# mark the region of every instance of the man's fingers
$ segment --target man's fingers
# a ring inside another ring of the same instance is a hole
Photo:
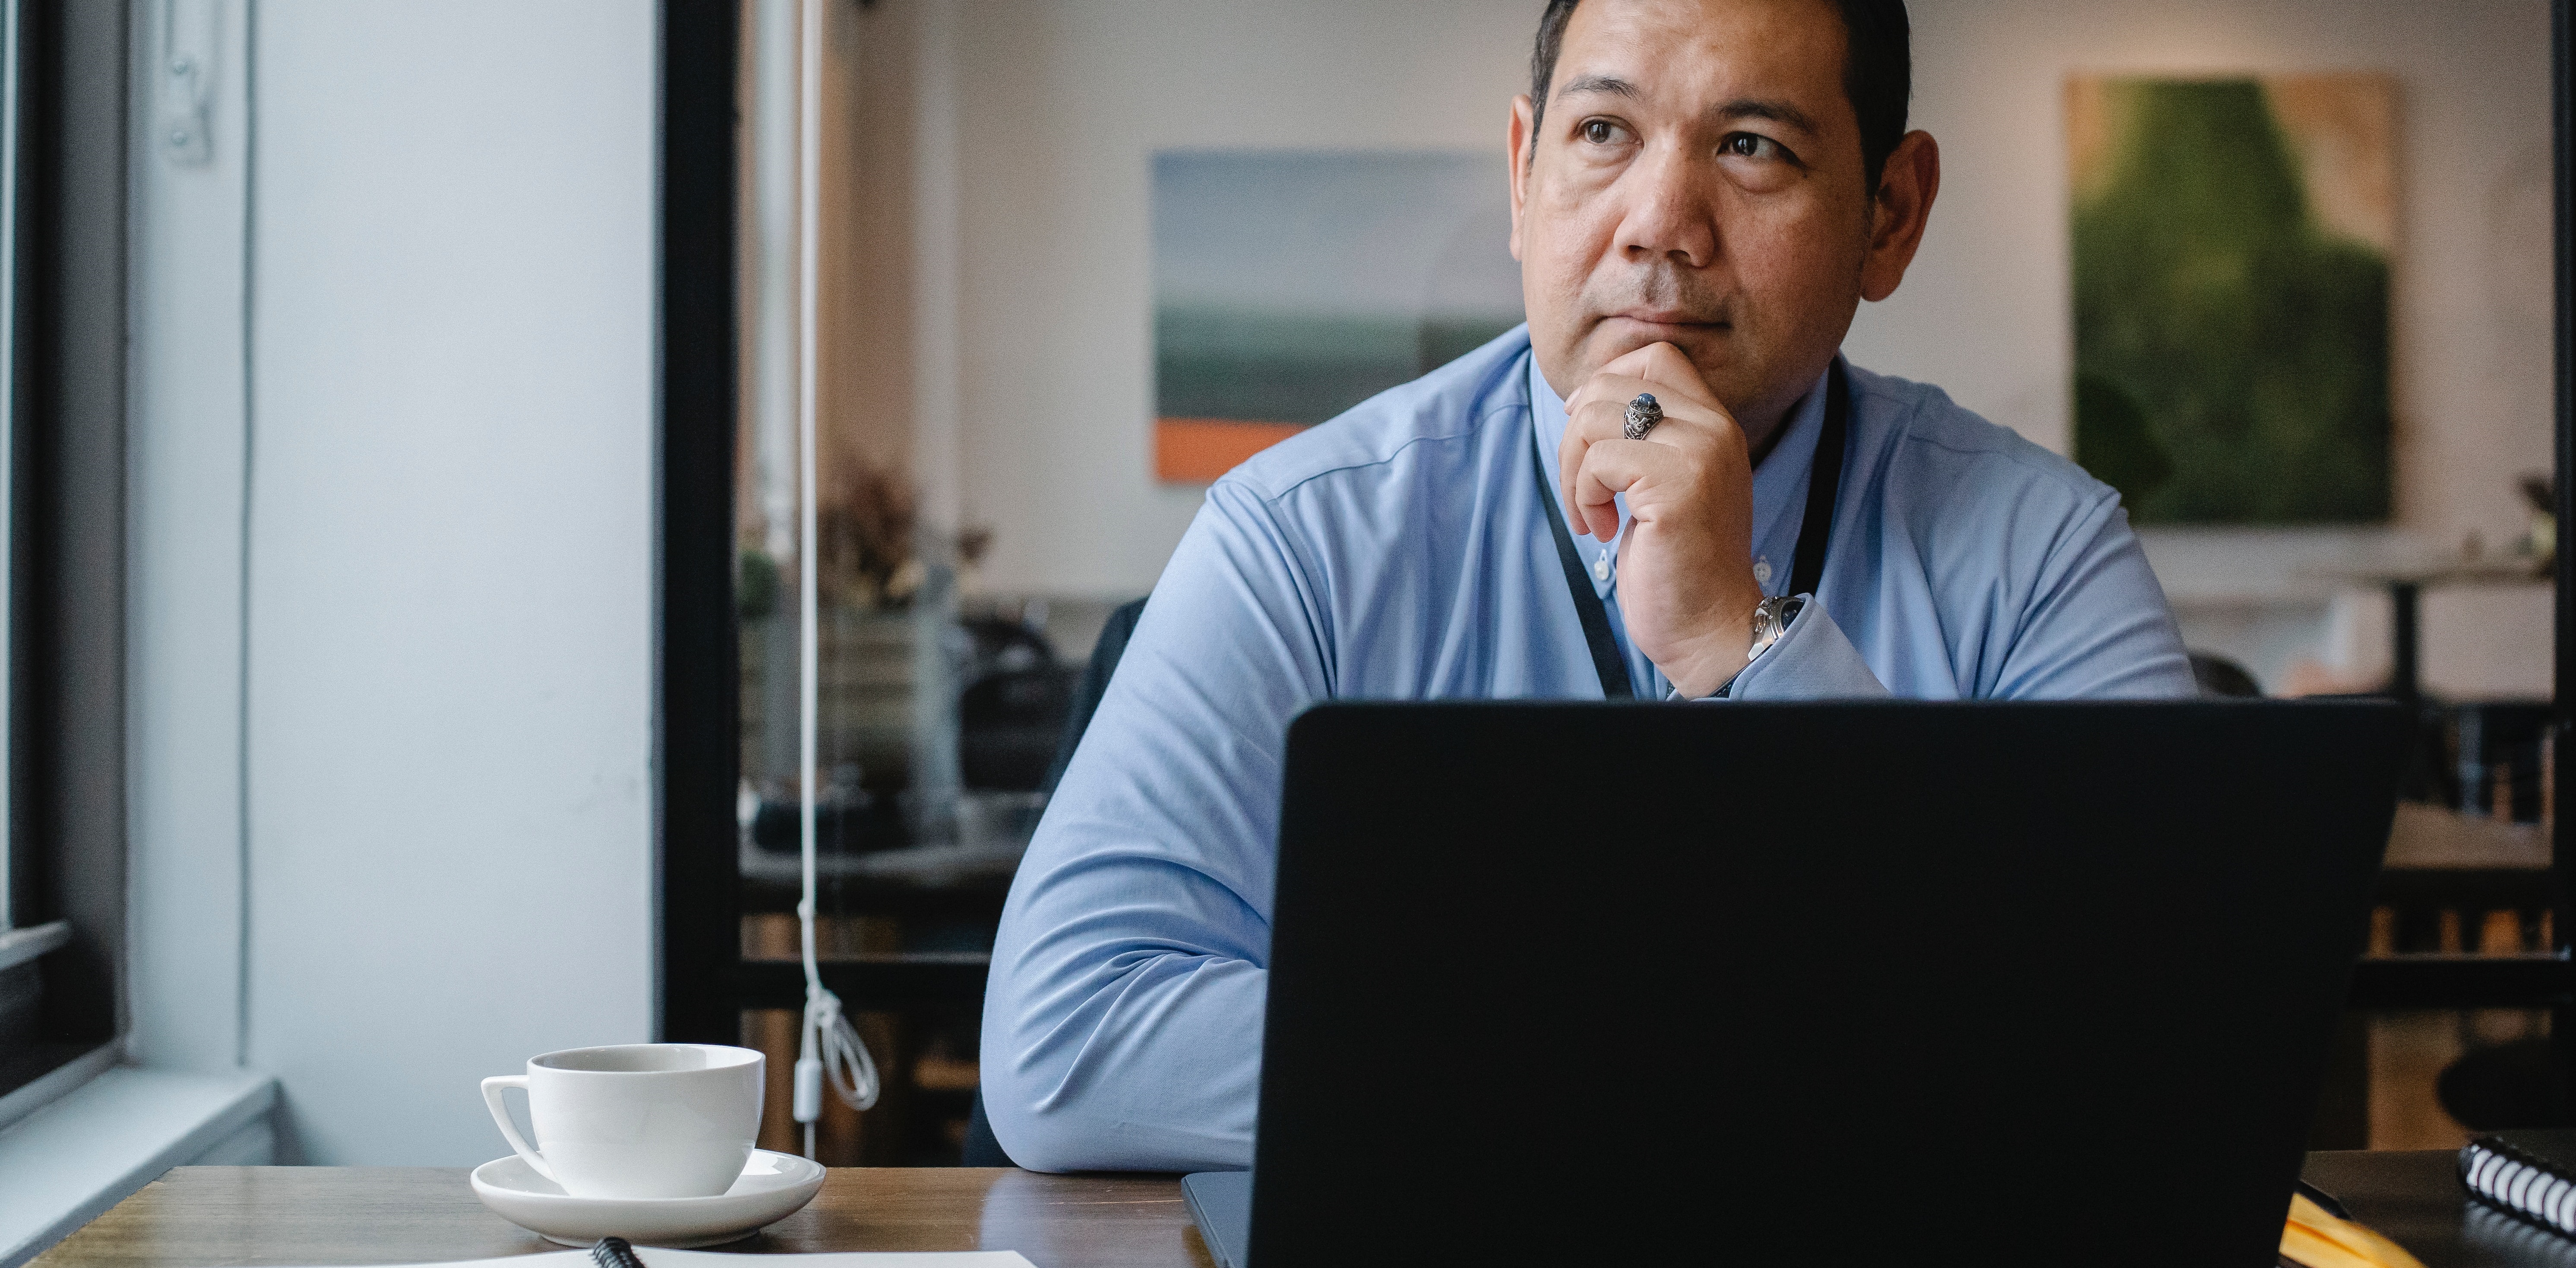
[[[1590,448],[1602,443],[1628,443],[1612,437],[1587,438],[1580,434],[1580,424],[1569,425],[1559,456],[1560,498],[1573,531],[1607,541],[1617,530],[1617,507],[1608,492],[1587,503],[1580,481]]]
[[[1722,421],[1732,422],[1723,412],[1691,400],[1664,392],[1648,381],[1604,374],[1596,377],[1576,399],[1568,402],[1567,412],[1570,420],[1588,421],[1596,417],[1609,419],[1613,435],[1621,434],[1628,406],[1638,394],[1656,394],[1665,421],[1684,421],[1712,427]]]
[[[1589,379],[1566,403],[1569,414],[1585,406],[1597,403],[1612,406],[1621,411],[1640,393],[1654,394],[1668,417],[1731,418],[1722,407],[1684,391],[1653,380],[1615,372],[1606,368]]]
[[[1596,398],[1571,410],[1559,451],[1560,491],[1570,524],[1585,526],[1593,514],[1607,515],[1608,528],[1594,534],[1606,539],[1616,528],[1616,510],[1588,510],[1576,492],[1575,477],[1588,460],[1589,449],[1605,443],[1653,445],[1665,449],[1707,453],[1720,460],[1730,442],[1741,449],[1741,433],[1724,414],[1710,415],[1696,406],[1677,400],[1665,419],[1643,441],[1629,441],[1625,438],[1625,399],[1616,402]],[[1623,386],[1643,381],[1606,379],[1595,380]]]
[[[1655,386],[1653,390],[1681,395],[1711,407],[1716,407],[1716,400],[1695,365],[1673,344],[1661,342],[1624,354],[1604,365],[1601,372],[1639,379]]]
[[[1606,542],[1618,531],[1618,514],[1614,497],[1633,488],[1638,482],[1667,472],[1686,459],[1670,446],[1618,439],[1595,442],[1586,447],[1571,482],[1578,520],[1593,537]]]
[[[1596,400],[1569,412],[1567,435],[1588,442],[1625,438],[1626,408],[1624,404]],[[1672,422],[1675,416],[1667,415],[1665,421]],[[1660,431],[1663,425],[1659,423],[1656,430]]]
[[[1560,496],[1571,524],[1577,525],[1577,531],[1592,533],[1606,541],[1616,529],[1616,506],[1600,512],[1586,506],[1577,495],[1575,482],[1591,446],[1607,442],[1629,443],[1624,440],[1624,407],[1597,400],[1570,412],[1559,450]],[[1592,517],[1597,514],[1606,515],[1607,528],[1595,532],[1599,524]],[[1670,437],[1655,443],[1670,444]]]
[[[1672,344],[1659,343],[1621,355],[1590,377],[1567,402],[1569,424],[1560,443],[1561,492],[1571,525],[1607,542],[1618,530],[1617,508],[1613,498],[1655,466],[1683,460],[1679,448],[1698,449],[1713,442],[1722,449],[1731,437],[1740,448],[1743,435],[1723,406],[1716,403],[1693,364]],[[1636,395],[1654,393],[1666,416],[1645,441],[1625,439],[1626,410]]]

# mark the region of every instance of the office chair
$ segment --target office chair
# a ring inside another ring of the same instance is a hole
[[[1041,789],[1052,795],[1100,702],[1147,601],[1139,598],[1114,610],[1106,621],[1071,703],[1053,762],[1044,777]],[[999,1144],[988,1118],[983,1092],[977,1087],[961,1149],[961,1165],[969,1167],[1004,1167],[1016,1165]]]
[[[2195,682],[2204,696],[2220,698],[2260,698],[2264,694],[2256,681],[2245,668],[2233,660],[2203,652],[2189,652],[2188,657]]]

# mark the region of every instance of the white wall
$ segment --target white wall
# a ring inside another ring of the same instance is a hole
[[[2067,367],[2073,350],[2062,97],[2069,72],[2192,74],[2260,71],[2391,70],[2399,83],[2400,206],[2392,288],[2401,521],[2448,542],[2474,527],[2499,546],[2521,530],[2512,473],[2549,467],[2549,6],[2541,0],[2506,0],[2428,5],[2401,0],[2160,0],[2146,4],[2085,0],[1912,0],[1917,74],[1914,122],[1943,141],[1944,185],[1925,248],[1899,294],[1865,310],[1848,345],[1853,357],[1885,371],[1941,383],[1968,406],[2062,452],[2068,447]],[[2513,199],[2525,183],[2539,195],[2535,215]]]
[[[248,407],[225,422],[223,357],[188,344],[222,340],[227,310],[209,282],[183,312],[149,315],[137,328],[139,389],[155,405],[137,425],[137,905],[227,904],[226,867],[248,875],[246,955],[191,979],[172,958],[138,955],[139,1034],[203,1056],[226,1029],[177,1005],[231,971],[247,983],[246,1064],[281,1077],[287,1155],[322,1163],[466,1165],[502,1152],[474,1085],[548,1047],[648,1039],[653,1029],[652,663],[656,9],[624,0],[264,1],[251,10]],[[146,231],[137,293],[156,297],[222,247],[220,223]],[[223,599],[243,560],[247,501],[247,618]],[[247,798],[247,836],[225,829],[235,782]],[[230,399],[242,400],[237,339]]]
[[[957,425],[963,520],[997,529],[984,577],[993,589],[1131,596],[1147,591],[1202,498],[1202,489],[1151,481],[1152,294],[1148,156],[1177,147],[1501,148],[1510,100],[1524,85],[1537,5],[1530,0],[1298,0],[1297,4],[1205,3],[1201,0],[980,0],[958,7],[954,40],[960,75],[960,405]]]
[[[128,778],[130,1060],[152,1067],[203,1072],[233,1069],[240,1060],[244,864],[240,791],[243,518],[246,466],[244,371],[246,23],[241,5],[188,5],[182,40],[208,70],[211,159],[201,166],[170,163],[157,144],[137,143],[130,157],[131,280],[128,427]],[[133,7],[133,135],[154,139],[177,96],[158,72],[169,6],[149,2]]]
[[[1483,148],[1501,146],[1508,99],[1523,87],[1537,4],[1521,0],[1311,0],[1295,5],[1204,4],[1183,0],[981,0],[959,8],[953,53],[968,85],[958,108],[961,389],[955,424],[931,410],[924,432],[957,434],[964,519],[997,529],[985,581],[996,590],[1134,595],[1149,587],[1199,501],[1199,489],[1150,481],[1151,295],[1147,155],[1167,147]],[[2392,0],[1914,0],[1917,123],[1943,140],[1946,181],[1922,255],[1896,298],[1864,309],[1847,347],[1862,365],[1942,384],[1965,404],[2054,448],[2065,449],[2071,327],[2060,99],[2071,71],[2388,70],[2399,80],[2402,196],[2395,289],[2399,525],[2409,543],[2455,545],[2472,528],[2500,548],[2522,529],[2513,476],[2548,466],[2548,6],[2540,0],[2490,0],[2429,6]],[[2278,666],[2320,638],[2327,587],[2305,571],[2314,559],[2367,556],[2388,533],[2237,533],[2150,544],[2198,639]],[[2432,599],[2433,617],[2505,628],[2490,652],[2427,633],[2432,679],[2488,689],[2546,689],[2547,597],[2536,592]]]
[[[1966,405],[2062,452],[2069,446],[2067,375],[2073,344],[2061,93],[2069,72],[2181,74],[2385,69],[2398,80],[2399,197],[2392,303],[2397,519],[2390,532],[2167,530],[2148,533],[2149,550],[2195,644],[2240,656],[2276,685],[2293,654],[2345,659],[2364,676],[2387,657],[2376,638],[2338,647],[2328,633],[2326,569],[2388,553],[2454,548],[2472,531],[2496,549],[2521,535],[2525,508],[2512,483],[2521,472],[2551,469],[2549,6],[2539,0],[2490,0],[2425,6],[2400,0],[2082,0],[1915,0],[1916,123],[1943,141],[1944,186],[1921,257],[1897,296],[1864,310],[1846,347],[1857,362],[1941,384]],[[2426,597],[2426,681],[2458,694],[2548,693],[2551,599],[2545,587],[2436,592]],[[2382,612],[2376,595],[2351,594],[2343,602]],[[2384,615],[2363,618],[2373,635],[2385,629]]]

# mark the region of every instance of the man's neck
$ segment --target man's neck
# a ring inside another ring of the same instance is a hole
[[[1750,465],[1758,468],[1789,430],[1789,423],[1806,403],[1810,394],[1821,390],[1824,379],[1821,373],[1802,385],[1785,400],[1759,403],[1730,411],[1747,440]]]
[[[1775,447],[1786,429],[1784,425],[1798,402],[1793,400],[1761,415],[1744,412],[1736,413],[1736,420],[1746,437],[1751,466],[1758,467]]]

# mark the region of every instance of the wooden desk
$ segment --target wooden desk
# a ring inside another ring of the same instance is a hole
[[[505,1256],[565,1249],[504,1221],[473,1197],[463,1168],[187,1167],[174,1169],[33,1261],[32,1268],[212,1268],[403,1263]],[[813,1204],[754,1239],[715,1249],[738,1252],[1018,1250],[1040,1268],[1213,1268],[1173,1177],[1060,1177],[1004,1169],[833,1169]]]
[[[2311,1153],[2303,1170],[2306,1180],[2340,1199],[2356,1218],[2400,1244],[2432,1268],[2576,1268],[2576,1243],[2521,1223],[2465,1199],[2457,1178],[2457,1153],[2448,1149],[2423,1151],[2331,1152]]]
[[[33,1268],[217,1268],[400,1263],[501,1256],[561,1249],[492,1215],[471,1195],[461,1168],[176,1168],[33,1262]],[[834,1169],[814,1204],[755,1239],[721,1249],[750,1252],[1015,1249],[1041,1268],[1212,1268],[1173,1178],[1059,1177],[1002,1169],[853,1169]],[[2554,1237],[2466,1203],[2456,1183],[2456,1154],[2446,1151],[2310,1154],[2305,1176],[2433,1268],[2576,1267],[2576,1242]]]

